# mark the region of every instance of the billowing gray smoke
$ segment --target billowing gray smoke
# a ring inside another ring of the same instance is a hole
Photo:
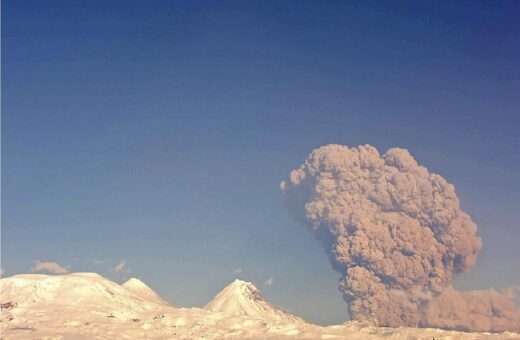
[[[481,240],[476,234],[477,228],[470,216],[460,209],[459,200],[452,185],[440,176],[419,165],[406,149],[391,148],[382,157],[375,148],[368,145],[351,148],[339,145],[329,145],[314,150],[300,168],[292,171],[289,178],[280,185],[288,208],[296,219],[307,225],[322,242],[329,255],[332,266],[344,276],[340,281],[340,289],[349,307],[351,318],[386,326],[431,326],[457,329],[498,331],[520,329],[520,314],[509,298],[497,292],[458,293],[449,286],[454,274],[469,270],[475,265],[477,254],[481,247]]]

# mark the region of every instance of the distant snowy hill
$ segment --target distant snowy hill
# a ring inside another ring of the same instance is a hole
[[[280,309],[271,304],[265,300],[260,292],[252,283],[246,282],[237,279],[226,287],[210,302],[204,307],[206,310],[223,313],[234,316],[239,316],[251,319],[255,319],[268,320],[272,322],[299,323],[304,323],[304,320]]]
[[[132,278],[122,284],[122,287],[133,293],[140,298],[145,300],[149,302],[168,305],[168,302],[163,299],[153,290],[140,280],[136,278]]]
[[[74,273],[63,275],[46,275],[26,274],[0,279],[0,301],[2,309],[0,316],[2,339],[174,339],[270,338],[319,339],[380,339],[384,338],[405,339],[520,339],[520,335],[508,332],[500,334],[455,332],[436,329],[398,328],[383,328],[364,325],[356,322],[348,322],[342,325],[324,327],[311,324],[298,317],[283,311],[265,300],[254,284],[236,280],[226,287],[210,302],[203,308],[177,308],[170,305],[142,281],[133,278],[121,285],[93,273]]]
[[[91,313],[111,314],[130,317],[140,312],[156,308],[157,301],[149,299],[149,295],[128,289],[97,274],[91,273],[76,273],[72,274],[55,276],[32,274],[24,274],[2,279],[0,295],[2,301],[17,303],[17,310],[22,309],[30,310],[52,308],[63,310],[74,309],[74,311],[83,311]]]

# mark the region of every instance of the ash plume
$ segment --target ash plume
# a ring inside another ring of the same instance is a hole
[[[365,321],[382,326],[430,326],[466,330],[503,331],[520,329],[519,313],[511,298],[497,292],[460,293],[450,287],[454,274],[467,271],[475,266],[477,255],[481,247],[481,239],[477,235],[477,226],[468,214],[461,210],[454,186],[438,175],[419,165],[406,149],[392,148],[381,156],[376,148],[366,145],[351,148],[339,145],[327,145],[313,151],[301,167],[292,171],[288,179],[280,183],[286,205],[293,216],[308,227],[322,243],[329,256],[333,268],[342,274],[339,285],[352,319]]]

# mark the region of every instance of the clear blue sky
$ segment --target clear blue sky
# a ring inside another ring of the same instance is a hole
[[[330,323],[345,321],[346,307],[337,288],[338,274],[334,272],[318,242],[289,216],[282,203],[278,183],[315,148],[328,143],[352,145],[371,143],[382,151],[395,146],[408,148],[418,161],[455,184],[464,208],[477,221],[484,244],[476,270],[457,279],[458,288],[501,288],[520,282],[520,134],[520,3],[516,1],[360,1],[261,1],[27,1],[3,0],[2,17],[2,266],[9,275],[29,271],[35,260],[59,262],[74,271],[95,271],[121,282],[127,276],[139,276],[170,301],[181,306],[202,305],[234,277],[233,270],[242,268],[241,278],[254,282],[270,301],[315,322]],[[110,269],[124,258],[133,273],[117,274]],[[263,284],[271,276],[275,284]]]

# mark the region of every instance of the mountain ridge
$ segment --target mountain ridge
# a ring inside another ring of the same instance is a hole
[[[61,275],[22,274],[0,279],[0,302],[2,309],[0,320],[2,339],[33,339],[52,338],[75,339],[185,339],[204,338],[209,339],[284,338],[309,339],[325,338],[344,339],[371,339],[394,338],[421,339],[441,338],[466,339],[518,339],[520,334],[508,332],[499,334],[479,333],[468,333],[436,329],[402,328],[381,328],[350,321],[343,324],[324,327],[312,324],[269,303],[252,283],[239,280],[233,281],[223,289],[203,308],[177,308],[157,299],[158,294],[140,280],[133,278],[120,285],[95,273],[72,273]]]

